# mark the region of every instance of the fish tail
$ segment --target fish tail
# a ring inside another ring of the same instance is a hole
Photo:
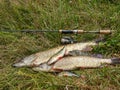
[[[101,59],[101,63],[112,64],[120,64],[120,58],[114,58],[110,59]]]
[[[111,60],[111,64],[120,64],[120,58],[112,58]]]

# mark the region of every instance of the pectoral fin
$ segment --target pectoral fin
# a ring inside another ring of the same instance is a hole
[[[62,76],[68,77],[72,77],[70,76],[75,77],[81,77],[79,75],[66,71],[62,71],[64,72],[61,72],[57,75],[60,77],[64,77]]]
[[[65,54],[66,53],[66,49],[65,46],[59,51],[55,54],[56,55],[51,56],[47,63],[49,65],[53,64],[54,63],[58,60],[62,58]]]

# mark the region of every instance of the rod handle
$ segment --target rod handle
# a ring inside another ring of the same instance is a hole
[[[102,34],[111,34],[112,32],[112,30],[100,30],[99,33]]]
[[[65,34],[77,34],[84,33],[84,30],[59,30],[60,33]]]

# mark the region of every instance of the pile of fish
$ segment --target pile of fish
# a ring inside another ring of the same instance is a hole
[[[19,62],[12,65],[15,67],[30,67],[35,71],[53,72],[62,72],[58,74],[60,75],[58,76],[78,76],[72,73],[68,72],[69,71],[81,68],[99,68],[103,66],[103,64],[120,64],[120,60],[119,58],[111,59],[107,59],[103,58],[100,56],[95,57],[95,56],[90,55],[89,52],[92,51],[92,47],[99,44],[94,41],[89,41],[91,42],[87,42],[71,44],[66,45],[57,47],[52,49],[36,53],[26,57]]]

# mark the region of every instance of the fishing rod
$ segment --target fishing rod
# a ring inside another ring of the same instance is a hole
[[[91,33],[98,34],[106,34],[104,35],[109,34],[110,34],[115,30],[96,30],[92,31],[78,30],[0,30],[3,32],[22,32],[23,34],[23,32],[27,33],[31,33],[42,32],[57,32],[61,34],[61,38],[60,36],[61,39],[60,40],[61,44],[69,44],[78,42],[75,40],[74,39],[72,36],[67,36],[63,34],[77,34],[75,35],[80,34],[89,33],[93,34]],[[62,35],[63,35],[63,36],[62,37]]]
[[[78,30],[0,30],[2,32],[58,32],[62,34],[76,34],[89,33],[102,34],[110,34],[115,30],[96,30],[98,31],[94,30],[96,31],[92,31]]]

